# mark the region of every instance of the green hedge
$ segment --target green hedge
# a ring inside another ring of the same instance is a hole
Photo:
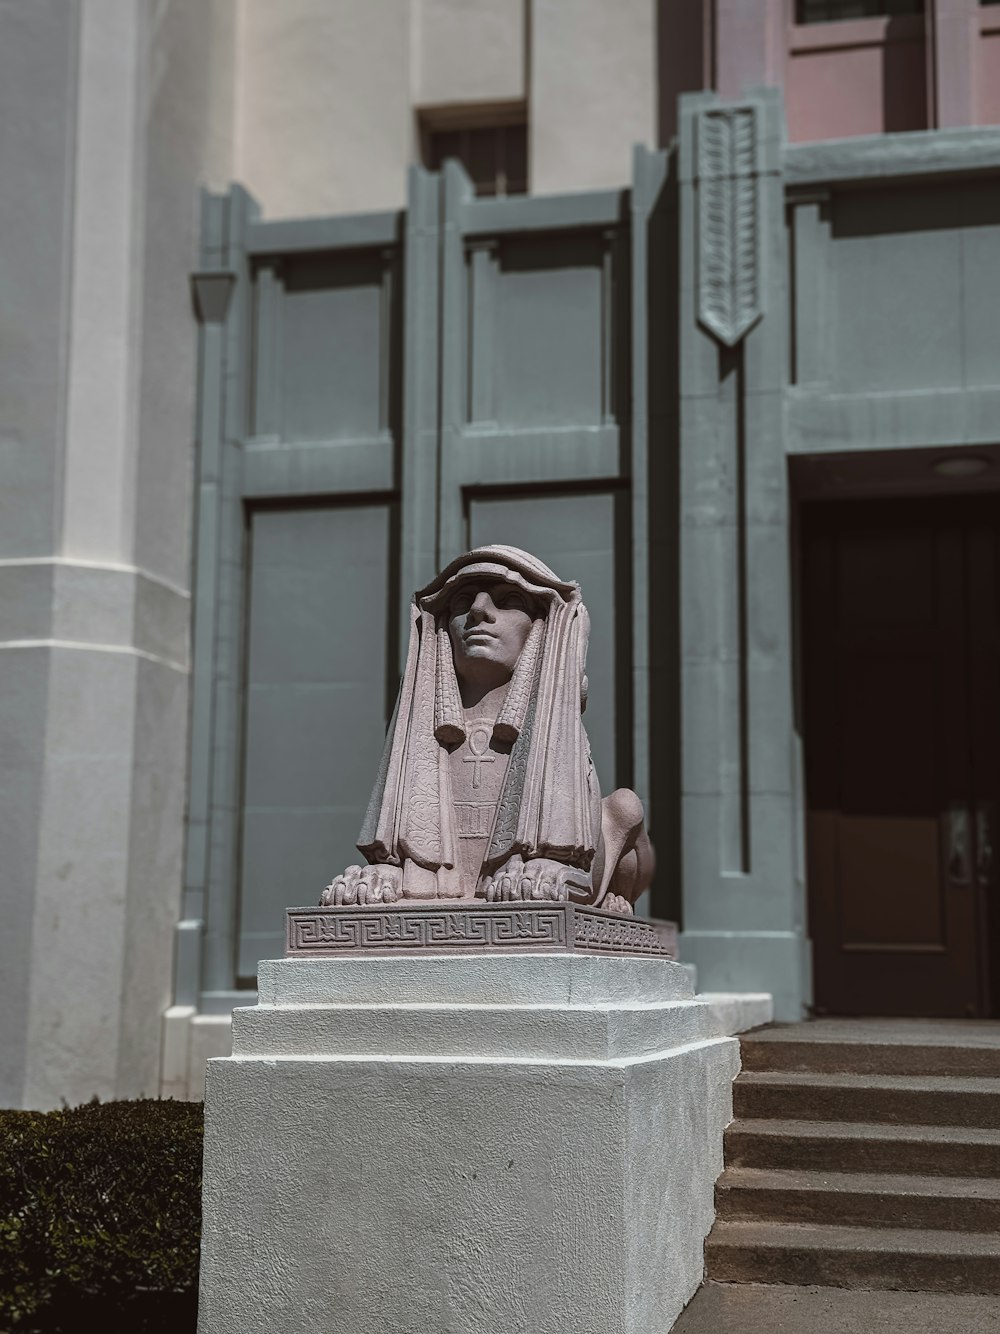
[[[0,1110],[0,1330],[26,1334],[46,1334],[83,1329],[90,1318],[103,1330],[192,1332],[195,1327],[201,1212],[202,1104],[139,1099],[86,1106],[48,1113]]]

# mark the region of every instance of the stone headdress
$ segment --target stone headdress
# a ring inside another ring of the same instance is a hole
[[[498,865],[516,851],[526,858],[547,857],[587,869],[593,859],[597,837],[591,803],[589,744],[580,717],[586,701],[585,663],[590,621],[577,583],[563,582],[537,558],[511,546],[484,546],[457,558],[412,599],[408,658],[379,771],[357,847],[369,861],[399,865],[407,858],[432,871],[457,864],[448,748],[464,740],[465,727],[447,622],[449,605],[457,587],[470,580],[506,581],[527,592],[546,613],[535,620],[514,672],[493,731],[494,740],[511,744],[511,759],[485,864]]]

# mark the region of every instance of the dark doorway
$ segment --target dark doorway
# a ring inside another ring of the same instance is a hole
[[[999,1013],[995,942],[998,913],[994,849],[1000,782],[1000,501],[988,498],[803,503],[801,615],[810,925],[814,948],[816,1009],[830,1014],[972,1016]]]

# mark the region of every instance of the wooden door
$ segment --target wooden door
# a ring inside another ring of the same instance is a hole
[[[982,930],[980,956],[983,969],[986,1013],[1000,1016],[1000,899],[998,895],[998,811],[1000,807],[1000,506],[972,512],[967,530],[970,657],[970,688],[973,705],[973,722],[970,738],[974,827],[975,873],[981,901]]]
[[[802,630],[810,925],[814,948],[816,1008],[829,1013],[937,1016],[990,1013],[989,969],[994,809],[1000,789],[1000,645],[995,502],[881,502],[811,504],[803,508]]]

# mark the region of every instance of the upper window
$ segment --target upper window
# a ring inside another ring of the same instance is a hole
[[[492,197],[526,193],[528,188],[527,157],[527,123],[523,119],[501,123],[447,124],[423,123],[422,138],[424,165],[437,171],[449,157],[459,160],[473,183],[477,197]]]
[[[924,0],[796,0],[796,23],[801,24],[821,23],[862,18],[922,14],[925,7]]]

